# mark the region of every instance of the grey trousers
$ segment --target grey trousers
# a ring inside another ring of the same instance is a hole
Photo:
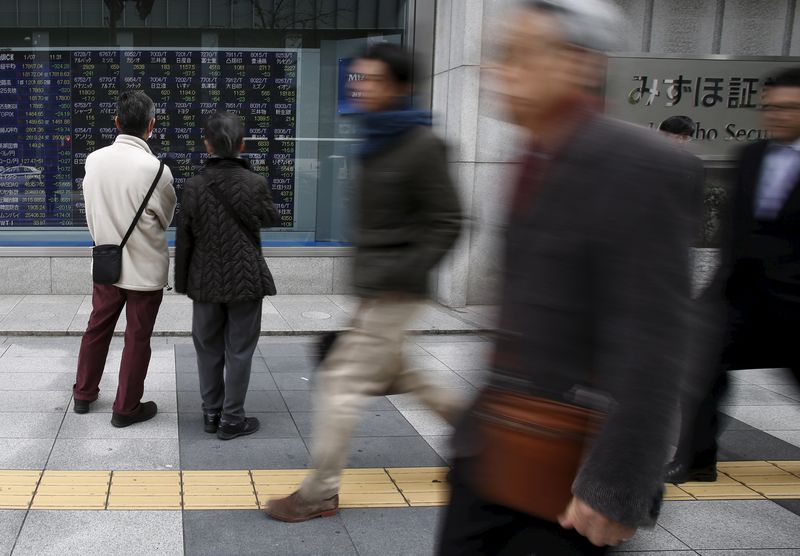
[[[260,335],[262,308],[262,300],[223,304],[194,302],[192,333],[196,352],[203,412],[208,413],[221,413],[223,423],[236,425],[245,419],[244,405],[249,383],[253,356]]]

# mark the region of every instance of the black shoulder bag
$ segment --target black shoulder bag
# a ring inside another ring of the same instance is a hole
[[[114,284],[119,281],[122,269],[122,255],[123,249],[134,230],[150,199],[163,173],[164,164],[161,160],[157,174],[122,241],[119,245],[111,244],[98,245],[94,246],[92,251],[93,267],[93,281],[97,284]]]

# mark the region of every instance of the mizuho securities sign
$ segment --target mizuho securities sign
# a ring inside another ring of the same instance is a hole
[[[612,56],[609,60],[605,92],[606,107],[609,114],[620,119],[650,127],[657,128],[663,120],[676,115],[688,116],[696,122],[692,140],[688,147],[698,155],[723,157],[735,155],[737,148],[748,142],[761,140],[769,136],[762,126],[759,108],[762,103],[761,95],[768,77],[784,68],[800,64],[800,58],[744,58],[736,59],[724,57],[690,58],[664,58],[637,56]]]

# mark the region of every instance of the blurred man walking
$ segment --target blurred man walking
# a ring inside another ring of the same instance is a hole
[[[501,29],[500,58],[493,71],[496,91],[506,102],[512,119],[529,133],[530,142],[514,197],[508,226],[500,329],[489,384],[456,432],[451,501],[443,523],[440,554],[532,554],[541,555],[604,554],[607,547],[631,538],[639,527],[655,524],[663,491],[663,468],[669,446],[670,419],[677,399],[688,347],[687,315],[690,302],[689,255],[701,212],[696,200],[702,174],[699,161],[653,132],[602,117],[597,93],[604,78],[605,52],[618,47],[620,21],[616,10],[602,0],[526,0]]]
[[[380,43],[355,62],[352,70],[361,78],[354,84],[356,99],[364,112],[364,141],[361,153],[360,198],[354,242],[356,248],[354,273],[355,287],[361,301],[350,330],[337,339],[318,376],[312,456],[315,469],[296,492],[287,498],[271,501],[265,513],[281,521],[299,521],[336,514],[341,471],[346,462],[350,438],[360,412],[372,396],[413,392],[451,423],[455,420],[461,402],[450,391],[429,385],[419,373],[407,369],[403,362],[404,333],[428,291],[429,273],[456,241],[462,221],[457,194],[448,174],[445,145],[430,131],[431,114],[410,109],[412,57],[400,47]]]

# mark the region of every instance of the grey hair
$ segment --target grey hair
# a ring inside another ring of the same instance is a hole
[[[117,116],[122,133],[142,137],[147,130],[150,123],[155,117],[155,106],[151,98],[142,91],[134,90],[121,92],[117,102]]]
[[[523,5],[546,12],[554,17],[562,27],[568,42],[582,48],[602,52],[625,50],[627,41],[623,35],[623,26],[624,16],[616,6],[605,0],[525,0]]]
[[[204,131],[204,137],[213,149],[215,155],[222,157],[236,157],[240,154],[240,149],[245,133],[245,129],[240,118],[235,114],[222,110],[218,110],[207,119]]]

